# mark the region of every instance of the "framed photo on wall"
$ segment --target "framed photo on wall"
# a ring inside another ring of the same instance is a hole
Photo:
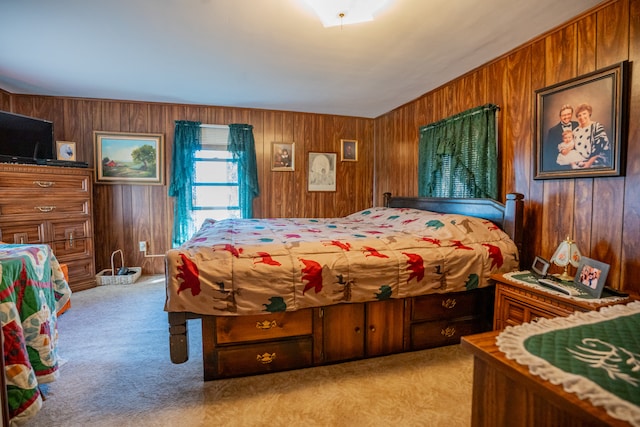
[[[113,184],[164,185],[164,134],[110,132],[94,131],[95,175],[96,183]]]
[[[336,191],[336,175],[337,153],[319,153],[309,152],[308,173],[308,191]]]
[[[294,162],[295,158],[295,143],[277,142],[271,142],[271,171],[295,171],[295,166]]]
[[[68,141],[56,141],[56,156],[57,160],[76,161],[76,143]]]
[[[534,179],[547,179],[610,176],[619,176],[624,173],[627,115],[627,96],[628,61],[624,62],[548,87],[536,91],[535,174]]]
[[[341,161],[352,161],[354,162],[358,160],[358,152],[357,148],[358,142],[355,140],[341,139]]]

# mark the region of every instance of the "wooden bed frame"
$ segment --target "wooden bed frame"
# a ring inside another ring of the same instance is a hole
[[[364,303],[339,304],[330,306],[305,309],[298,311],[246,316],[224,316],[202,315],[184,312],[169,312],[170,353],[173,364],[188,361],[188,335],[187,320],[199,318],[202,322],[204,380],[212,380],[302,368],[459,343],[462,336],[490,330],[492,326],[493,308],[493,286],[465,292],[448,293]],[[490,220],[503,229],[521,250],[524,206],[522,193],[508,193],[505,204],[487,199],[464,199],[391,197],[391,193],[384,193],[384,205],[388,207],[403,207],[447,213],[458,213]]]

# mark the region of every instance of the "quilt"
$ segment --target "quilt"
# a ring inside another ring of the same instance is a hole
[[[640,338],[637,332],[640,328],[640,302],[636,301],[625,305],[621,304],[603,308],[599,311],[577,313],[568,317],[554,318],[507,328],[496,338],[498,347],[509,358],[529,367],[530,372],[556,384],[562,385],[565,391],[576,394],[579,398],[589,400],[594,406],[601,406],[614,418],[628,422],[634,426],[640,426]]]
[[[21,423],[35,415],[42,405],[42,398],[37,384],[54,381],[58,374],[59,360],[57,350],[57,311],[69,301],[71,293],[58,262],[48,245],[14,245],[0,244],[0,317],[2,328],[7,386],[9,414],[12,424]]]
[[[441,293],[462,291],[489,286],[489,274],[517,270],[519,254],[516,245],[499,227],[487,220],[454,214],[444,214],[408,208],[373,207],[341,218],[296,218],[207,220],[196,234],[183,245],[167,252],[165,261],[167,282],[165,310],[171,312],[189,312],[208,315],[247,315],[296,310],[341,303],[374,301],[392,298],[404,298],[437,292]]]

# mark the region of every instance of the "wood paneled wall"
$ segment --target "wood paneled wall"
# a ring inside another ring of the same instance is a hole
[[[640,0],[612,0],[515,50],[448,83],[376,119],[234,108],[18,95],[0,91],[1,109],[54,121],[56,139],[77,141],[78,159],[93,163],[92,130],[164,133],[166,140],[166,165],[169,172],[175,120],[195,120],[215,124],[246,123],[254,125],[262,195],[256,201],[254,208],[257,217],[337,217],[382,202],[382,192],[412,196],[417,194],[417,147],[418,127],[482,104],[493,103],[499,105],[500,194],[513,191],[524,193],[526,202],[525,247],[521,256],[524,265],[530,264],[535,254],[550,257],[558,242],[568,234],[572,235],[585,255],[611,264],[609,284],[618,288],[640,290],[640,247],[640,128],[636,119],[640,112],[640,73],[634,73],[634,60],[640,59]],[[631,88],[626,176],[617,178],[588,178],[538,181],[533,179],[534,90],[628,59],[631,63]],[[142,266],[145,273],[163,273],[163,258],[141,258],[137,245],[140,240],[148,240],[150,253],[163,253],[170,245],[173,205],[164,186],[95,185],[96,260],[98,269],[108,268],[111,250],[123,248],[128,265]],[[359,161],[339,163],[337,191],[329,193],[306,192],[307,153],[311,151],[340,152],[340,138],[359,140]],[[296,143],[296,172],[272,172],[269,165],[271,141],[292,141]]]
[[[640,72],[634,69],[640,59],[640,0],[619,0],[608,2],[515,50],[400,107],[377,119],[374,128],[375,154],[374,201],[379,202],[384,191],[405,195],[415,195],[417,191],[417,148],[419,127],[482,104],[491,103],[499,105],[499,137],[501,194],[514,191],[525,194],[526,208],[525,247],[521,256],[524,267],[529,265],[536,254],[550,258],[558,243],[568,234],[576,240],[583,254],[611,265],[608,282],[613,287],[640,291],[640,185],[640,125],[637,119],[640,114]],[[626,172],[625,177],[543,180],[534,180],[534,158],[535,90],[623,61],[631,60],[630,101]]]
[[[16,95],[0,91],[0,104],[4,110],[54,121],[55,139],[77,142],[77,159],[94,165],[93,130],[164,133],[166,141],[166,165],[167,184],[162,186],[94,184],[94,197],[95,240],[97,271],[109,268],[111,252],[119,247],[124,250],[127,266],[143,266],[143,273],[164,273],[164,261],[162,257],[144,258],[138,249],[138,241],[148,241],[150,254],[162,254],[170,248],[173,216],[173,199],[167,196],[174,132],[175,120],[192,120],[212,124],[246,123],[254,126],[261,195],[254,202],[255,217],[331,217],[345,215],[371,206],[373,190],[373,119],[248,109],[51,97]],[[309,151],[338,153],[336,192],[307,192],[308,155]],[[273,141],[295,142],[295,172],[270,171],[271,145]],[[340,139],[354,139],[358,141],[359,162],[340,162]]]

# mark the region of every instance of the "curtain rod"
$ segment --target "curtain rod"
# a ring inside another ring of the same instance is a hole
[[[225,129],[227,129],[230,127],[227,125],[221,125],[205,124],[201,124],[200,127],[205,128]]]

